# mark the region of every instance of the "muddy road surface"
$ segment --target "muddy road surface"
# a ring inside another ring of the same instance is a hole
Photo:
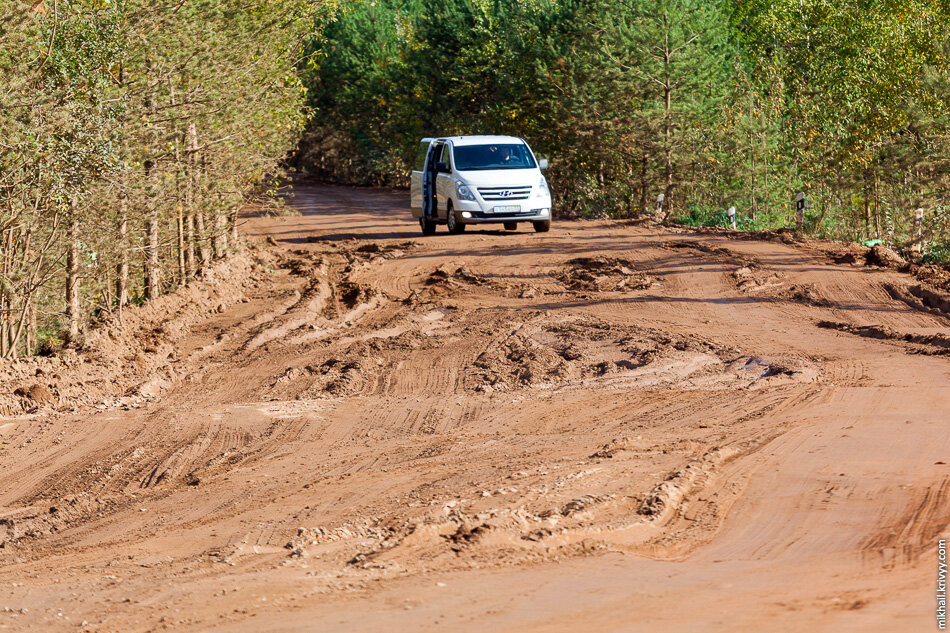
[[[549,234],[488,230],[423,238],[406,210],[406,193],[299,185],[290,203],[300,214],[281,218],[248,216],[242,229],[262,247],[231,295],[176,330],[173,350],[156,345],[139,351],[161,377],[101,403],[44,407],[0,420],[0,630],[69,631],[863,631],[912,632],[935,630],[936,547],[950,520],[950,322],[937,301],[920,302],[920,280],[897,271],[834,258],[813,245],[744,240],[616,222],[556,223]],[[55,380],[36,370],[52,404],[64,405]],[[62,373],[84,371],[81,357]]]

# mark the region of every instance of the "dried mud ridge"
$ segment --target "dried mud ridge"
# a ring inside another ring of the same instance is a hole
[[[477,274],[464,265],[444,264],[433,270],[425,280],[425,284],[430,290],[460,288],[464,286],[483,286],[503,296],[531,299],[544,295],[577,294],[588,297],[590,293],[621,292],[631,292],[648,289],[657,284],[657,280],[644,272],[636,270],[636,264],[628,259],[600,256],[569,259],[534,284],[501,275],[488,276]]]
[[[950,355],[950,336],[940,334],[926,335],[899,332],[890,328],[878,326],[860,326],[844,323],[828,321],[821,321],[816,324],[820,328],[836,330],[863,337],[913,344],[911,348],[915,353],[930,355]]]
[[[771,241],[799,247],[805,247],[825,254],[832,263],[848,265],[887,268],[911,275],[920,281],[931,286],[938,292],[950,293],[950,266],[935,264],[917,264],[907,261],[897,253],[882,244],[868,248],[855,243],[834,243],[806,238],[799,235],[792,229],[749,232],[712,227],[699,228],[673,228],[672,230],[691,234],[724,236],[733,241]]]
[[[712,256],[717,260],[735,267],[731,274],[736,286],[741,292],[778,301],[793,301],[819,307],[830,307],[831,303],[821,295],[820,290],[812,284],[796,283],[788,279],[787,275],[770,269],[755,257],[739,253],[729,248],[690,240],[664,243],[665,248],[677,250],[690,250]]]
[[[822,254],[783,245],[647,238],[631,232],[636,245],[619,248],[613,227],[598,239],[604,251],[581,252],[547,236],[503,234],[461,256],[453,239],[310,240],[308,246],[251,251],[166,301],[128,311],[122,323],[92,332],[88,349],[8,367],[4,405],[14,422],[0,421],[0,582],[32,569],[36,574],[124,578],[121,584],[98,586],[89,618],[106,630],[137,630],[119,605],[127,594],[150,595],[155,586],[182,586],[181,606],[210,598],[203,587],[242,578],[227,616],[243,622],[249,588],[305,587],[307,595],[366,589],[374,582],[428,573],[504,567],[612,552],[681,560],[715,538],[738,498],[754,484],[782,438],[823,418],[825,393],[868,384],[869,365],[881,354],[938,364],[950,343],[941,333],[947,296],[932,285],[844,265],[820,269]],[[864,543],[870,557],[886,546],[897,519],[888,518]]]

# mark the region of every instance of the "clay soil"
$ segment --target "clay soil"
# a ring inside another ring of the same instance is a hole
[[[556,223],[550,232],[483,230],[423,237],[408,213],[406,193],[300,184],[287,204],[298,214],[282,217],[247,214],[242,227],[252,246],[182,292],[103,325],[81,351],[9,366],[0,382],[0,631],[771,631],[934,631],[937,540],[950,532],[950,315],[945,291],[910,273],[794,240],[746,239],[606,221]]]

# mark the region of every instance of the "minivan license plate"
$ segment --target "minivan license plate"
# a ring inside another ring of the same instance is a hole
[[[492,210],[496,213],[513,213],[520,212],[521,207],[517,205],[511,205],[507,206],[497,206]]]

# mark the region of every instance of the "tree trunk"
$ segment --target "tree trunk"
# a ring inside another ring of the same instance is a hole
[[[185,214],[184,218],[185,240],[185,265],[186,279],[190,281],[196,274],[195,252],[195,223],[194,219],[196,187],[194,170],[196,165],[195,154],[197,143],[197,132],[193,123],[188,127],[186,144],[187,158],[186,162],[187,170],[187,175],[185,187]]]
[[[146,236],[145,259],[145,298],[152,301],[160,295],[159,226],[157,197],[158,193],[157,168],[151,161],[146,161],[146,176],[148,184],[147,207],[147,214],[145,226]]]
[[[195,228],[194,215],[190,212],[185,215],[185,230],[186,234],[185,239],[185,257],[186,279],[189,280],[193,278],[196,272],[195,251],[194,247],[195,237]]]
[[[642,158],[641,162],[640,185],[640,214],[646,214],[648,209],[648,185],[647,181],[648,171],[648,165],[649,155],[645,153]]]
[[[208,265],[211,260],[211,254],[205,238],[207,234],[207,230],[204,213],[199,209],[195,216],[197,227],[197,239],[199,247],[199,251],[201,266],[203,268]]]
[[[198,202],[201,172],[200,171],[198,136],[196,124],[190,123],[188,131],[189,165],[191,176],[190,182],[191,202],[190,212],[194,217],[197,228],[197,232],[194,236],[200,258],[201,267],[206,266],[212,257],[207,242],[207,229],[203,212],[198,206]]]
[[[664,122],[665,152],[665,197],[664,201],[666,210],[666,217],[669,217],[673,209],[672,195],[674,179],[674,167],[672,155],[672,123],[671,119],[672,87],[667,83],[664,87],[664,93],[665,113]],[[669,53],[667,53],[667,65],[670,65]]]
[[[8,315],[11,308],[7,292],[0,290],[0,358],[6,358],[8,353],[7,344],[8,337],[7,332],[9,325]]]
[[[765,201],[765,209],[767,213],[771,206],[771,198],[769,184],[769,155],[767,141],[767,132],[762,134],[764,177]]]
[[[239,241],[238,220],[238,207],[236,206],[231,210],[229,219],[230,229],[230,236],[232,249],[237,249]]]
[[[884,234],[882,224],[881,205],[881,201],[879,185],[879,179],[877,174],[875,171],[873,184],[874,200],[875,236],[877,238],[881,238]]]
[[[11,293],[4,289],[4,286],[0,286],[0,357],[6,358],[8,351],[8,332],[13,300]],[[12,261],[12,229],[4,230],[2,245],[2,265],[2,270],[0,270],[3,279],[9,279],[11,275]]]
[[[121,321],[123,308],[128,304],[129,298],[128,284],[129,278],[129,253],[127,240],[128,226],[128,197],[124,191],[120,196],[120,212],[117,230],[117,237],[119,244],[119,261],[116,268],[116,297]]]
[[[77,344],[80,328],[80,313],[81,309],[80,296],[79,232],[78,195],[73,193],[70,206],[68,237],[66,295],[67,322],[66,343],[70,345]]]
[[[222,209],[219,207],[215,212],[215,223],[214,238],[213,242],[215,259],[221,259],[225,257],[227,250],[227,219]]]
[[[749,142],[751,170],[751,211],[752,219],[755,220],[758,208],[757,195],[756,153],[754,133],[752,126],[754,112],[750,110],[749,117],[750,124],[749,133]]]
[[[815,231],[820,232],[830,204],[825,188],[821,187],[818,192],[818,202],[820,209],[818,217],[815,224]]]
[[[186,257],[185,253],[186,249],[185,244],[185,234],[183,212],[182,206],[178,204],[177,211],[176,225],[177,231],[177,255],[178,263],[179,283],[184,284],[187,278],[187,274],[185,261]]]
[[[31,355],[36,353],[37,341],[37,335],[38,329],[35,309],[32,299],[27,303],[28,317],[28,324],[25,339],[25,350],[27,355]]]

